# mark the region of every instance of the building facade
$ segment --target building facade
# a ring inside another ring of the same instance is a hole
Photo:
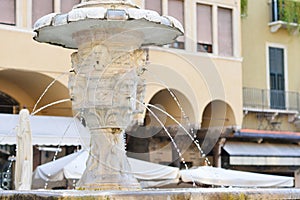
[[[203,165],[206,155],[213,166],[221,166],[220,152],[222,147],[220,140],[223,136],[239,131],[243,126],[243,85],[250,88],[256,86],[246,81],[242,82],[242,65],[240,1],[236,0],[151,0],[139,1],[132,1],[142,8],[154,10],[163,15],[169,15],[176,18],[183,24],[185,31],[184,36],[179,37],[175,43],[161,47],[149,47],[149,65],[143,75],[146,81],[145,104],[154,105],[161,109],[145,109],[144,122],[138,126],[134,126],[127,130],[127,143],[128,155],[150,161],[170,165],[181,166],[183,162],[179,155],[178,151],[183,154],[184,162],[192,166]],[[40,17],[53,12],[67,12],[80,0],[3,0],[0,4],[0,39],[2,46],[0,50],[0,113],[18,114],[19,109],[26,106],[31,112],[50,103],[70,98],[68,90],[68,77],[71,66],[70,54],[74,51],[33,41],[33,24]],[[70,101],[44,108],[36,115],[63,116],[73,116]],[[202,150],[197,149],[193,143],[195,137],[201,146]],[[170,137],[174,138],[178,148],[174,148]],[[39,99],[46,89],[43,98]],[[170,117],[160,110],[166,111]]]
[[[283,14],[287,11],[287,0],[284,5],[281,0],[265,0],[261,1],[248,1],[247,14],[242,17],[242,25],[243,89],[243,120],[242,129],[230,136],[226,137],[227,141],[223,147],[222,157],[223,161],[222,163],[223,167],[251,171],[293,176],[298,174],[299,162],[299,138],[299,80],[298,76],[300,68],[299,61],[300,44],[299,31],[297,23],[286,21]],[[299,2],[295,2],[295,7],[299,6]]]

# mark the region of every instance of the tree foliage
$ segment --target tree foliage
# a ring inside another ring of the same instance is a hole
[[[248,1],[249,0],[241,0],[241,16],[243,17],[247,16]]]
[[[286,22],[287,24],[288,29],[291,30],[293,26],[294,29],[296,26],[299,32],[300,18],[300,0],[279,0],[279,19],[282,21]]]

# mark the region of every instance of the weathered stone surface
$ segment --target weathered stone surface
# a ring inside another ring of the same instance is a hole
[[[300,199],[300,189],[291,188],[281,189],[277,188],[271,189],[255,189],[233,188],[186,188],[182,189],[159,189],[153,190],[131,191],[89,191],[67,190],[48,190],[26,191],[1,191],[0,198],[6,200],[28,200],[32,199],[37,200],[100,200],[117,200],[121,199],[126,200],[133,200],[137,199],[150,200],[163,200],[167,199],[174,200],[204,200],[227,199],[233,200],[254,199]]]

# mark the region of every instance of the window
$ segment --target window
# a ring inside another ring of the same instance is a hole
[[[279,19],[279,15],[280,17],[279,12],[279,4],[278,0],[272,0],[272,6],[271,4],[272,12],[272,21],[278,21]]]
[[[73,6],[78,4],[82,1],[78,0],[61,0],[61,11],[62,13],[66,13],[70,11],[73,7]]]
[[[184,1],[182,0],[168,0],[168,15],[169,15],[175,18],[184,26]],[[184,36],[179,36],[176,42],[170,45],[170,47],[182,49],[184,49]]]
[[[213,52],[212,45],[212,6],[208,5],[201,4],[197,4],[197,50],[200,52],[206,52],[211,53]]]
[[[32,25],[40,18],[43,16],[54,12],[54,0],[32,0]]]
[[[223,8],[219,7],[218,10],[218,45],[219,55],[224,56],[233,56],[233,34],[232,15],[232,9]]]
[[[145,0],[145,9],[152,10],[156,11],[157,12],[161,15],[162,15],[162,0]]]
[[[274,109],[285,109],[285,87],[284,60],[284,49],[282,48],[269,47],[269,57],[270,87],[270,100],[271,108]]]
[[[0,3],[0,22],[1,24],[14,25],[16,24],[16,4],[15,0],[1,0]]]

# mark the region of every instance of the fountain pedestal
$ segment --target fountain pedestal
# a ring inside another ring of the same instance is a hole
[[[90,154],[84,174],[78,184],[78,188],[82,190],[106,190],[110,189],[119,190],[133,190],[140,189],[140,185],[131,172],[125,149],[124,131],[134,120],[137,114],[144,111],[138,107],[135,99],[143,97],[144,86],[143,81],[139,76],[139,72],[145,64],[146,58],[145,51],[138,49],[141,43],[142,38],[138,31],[114,28],[116,29],[96,29],[81,32],[74,34],[74,38],[79,46],[78,51],[72,55],[73,70],[74,74],[70,75],[69,87],[73,103],[73,108],[83,122],[89,129],[91,133]]]
[[[92,141],[89,159],[88,159],[87,163],[87,167],[82,177],[77,185],[78,189],[84,190],[86,189],[99,190],[136,190],[140,189],[140,185],[131,173],[129,163],[126,156],[124,138],[123,131],[119,129],[101,129],[96,131],[92,131],[91,134]]]

